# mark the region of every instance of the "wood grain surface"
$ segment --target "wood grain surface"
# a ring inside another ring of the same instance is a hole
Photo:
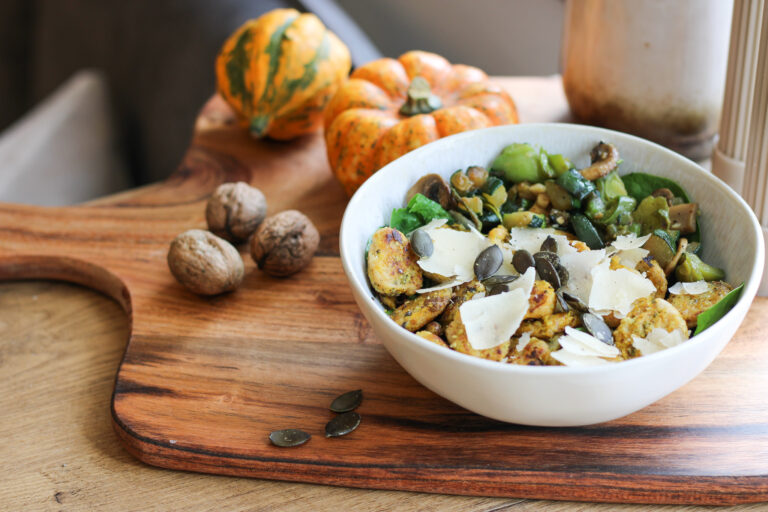
[[[310,136],[291,143],[254,143],[233,126],[229,111],[214,97],[199,117],[192,144],[178,171],[166,182],[79,207],[48,209],[0,204],[0,279],[47,278],[67,280],[98,289],[114,299],[129,313],[130,337],[115,383],[112,401],[112,420],[119,439],[138,459],[159,466],[196,471],[358,487],[494,496],[627,502],[724,504],[768,500],[768,377],[764,371],[768,356],[763,323],[768,303],[758,299],[734,341],[703,375],[671,396],[631,416],[607,424],[575,429],[541,429],[504,424],[478,417],[432,394],[407,376],[376,341],[351,298],[337,257],[338,229],[345,198],[328,171],[321,136]],[[247,278],[236,293],[205,299],[191,295],[172,279],[164,262],[168,243],[181,230],[203,226],[204,199],[219,182],[247,179],[265,192],[271,213],[297,207],[314,220],[323,238],[319,254],[306,270],[288,279],[271,279],[255,270],[247,257]],[[324,439],[323,425],[333,416],[326,407],[334,395],[359,387],[365,392],[360,429],[343,439]],[[315,436],[305,446],[288,450],[271,447],[266,436],[272,429],[301,427]]]

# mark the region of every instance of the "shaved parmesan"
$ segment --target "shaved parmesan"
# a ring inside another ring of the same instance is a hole
[[[702,281],[690,282],[678,282],[667,290],[670,294],[681,295],[681,294],[696,295],[704,293],[709,290],[709,285],[706,281],[700,280]]]
[[[524,332],[518,339],[515,349],[516,353],[521,353],[529,343],[531,339],[531,335],[530,332]]]
[[[588,306],[596,310],[605,311],[616,311],[621,315],[626,316],[631,309],[633,303],[636,299],[648,296],[656,292],[656,288],[650,280],[636,273],[624,268],[612,270],[606,264],[596,267],[592,272],[592,285],[589,296]]]
[[[616,358],[621,352],[614,346],[606,344],[589,334],[575,329],[571,327],[566,327],[565,334],[558,339],[561,349],[551,354],[554,358],[567,366],[585,366],[609,363],[603,358]]]
[[[642,237],[638,237],[634,234],[630,234],[628,235],[623,235],[617,236],[616,240],[610,245],[619,251],[630,250],[640,248],[647,242],[651,235],[649,234]]]
[[[417,229],[421,229],[425,231],[428,231],[444,225],[447,223],[447,219],[443,218],[437,218],[439,219],[434,219],[427,224]]]
[[[669,332],[662,328],[653,328],[644,339],[636,335],[632,335],[633,345],[640,351],[642,355],[647,355],[669,348],[676,346],[688,339],[688,333],[678,329]]]
[[[592,286],[592,269],[600,265],[606,256],[605,250],[600,249],[573,253],[562,256],[560,260],[562,265],[569,271],[569,278],[567,284],[562,288],[567,292],[577,297],[587,304]]]
[[[509,245],[515,250],[525,249],[532,254],[540,251],[542,243],[548,236],[552,236],[557,243],[558,250],[557,252],[559,256],[575,253],[577,249],[571,246],[566,236],[558,234],[555,234],[555,230],[551,228],[512,228],[510,231],[510,238]]]
[[[433,243],[433,253],[427,258],[420,258],[417,263],[424,271],[453,279],[454,285],[469,281],[474,278],[474,262],[478,254],[491,244],[481,233],[474,231],[460,231],[442,227],[446,219],[439,219],[431,222],[422,228],[430,237]]]
[[[508,285],[510,290],[501,294],[472,299],[461,305],[459,309],[462,321],[464,325],[469,343],[476,350],[488,349],[499,345],[510,339],[518,328],[529,308],[529,299],[535,280],[535,272],[534,268],[529,268],[520,278]]]
[[[649,254],[648,250],[641,248],[633,248],[635,249],[622,250],[617,253],[619,257],[619,263],[624,266],[632,269],[636,268],[637,264],[642,260]]]
[[[534,268],[530,266],[526,271],[521,277],[512,282],[507,284],[508,291],[519,289],[523,290],[526,296],[530,296],[534,286],[536,278],[536,272]]]
[[[448,288],[462,284],[467,281],[462,278],[456,278],[440,284],[429,288],[423,288],[415,291],[420,294],[428,293]]]
[[[512,291],[468,301],[460,306],[461,319],[464,325],[469,343],[476,350],[488,349],[497,346],[510,339],[521,323],[528,309],[528,296],[520,288]]]
[[[614,357],[618,356],[620,352],[615,346],[604,343],[588,333],[567,326],[565,329],[566,334],[559,339],[561,346],[571,352],[601,357]]]
[[[648,255],[649,251],[641,247],[645,244],[650,237],[650,234],[642,237],[638,237],[634,234],[618,236],[616,240],[612,243],[610,247],[619,257],[619,263],[624,266],[634,269],[640,261]]]
[[[564,350],[559,350],[551,353],[552,357],[567,366],[592,366],[604,364],[608,364],[608,361],[598,357],[578,355]]]

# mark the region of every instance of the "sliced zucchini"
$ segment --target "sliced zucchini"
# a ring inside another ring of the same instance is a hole
[[[521,211],[519,212],[508,213],[503,215],[503,223],[506,228],[509,229],[517,227],[528,227],[535,228],[544,227],[545,223],[546,223],[544,215],[539,214],[529,211]]]
[[[579,213],[571,215],[571,224],[578,239],[584,242],[591,250],[598,250],[604,248],[605,245],[597,230],[587,217]]]
[[[675,246],[665,232],[660,230],[655,230],[650,236],[650,237],[642,247],[649,251],[649,255],[658,262],[661,268],[666,268],[674,258],[676,253]]]
[[[487,179],[483,188],[483,197],[497,208],[499,208],[507,201],[508,195],[507,191],[504,186],[503,181],[497,177],[492,176]]]

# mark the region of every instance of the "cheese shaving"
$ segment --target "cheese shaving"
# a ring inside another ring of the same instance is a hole
[[[563,289],[587,303],[592,286],[592,269],[598,266],[606,257],[606,251],[602,250],[593,250],[568,254],[561,257],[561,264],[569,271],[569,279]]]
[[[559,350],[551,353],[552,357],[566,366],[592,366],[604,364],[609,364],[606,360],[598,357],[578,355],[564,350]]]
[[[632,335],[633,345],[640,351],[642,355],[647,355],[679,345],[688,338],[688,333],[678,329],[669,332],[662,328],[657,327],[651,330],[644,339],[636,335]]]
[[[624,266],[634,269],[640,261],[644,259],[649,253],[649,251],[645,249],[641,248],[633,248],[635,249],[622,250],[617,253],[619,257],[619,263]]]
[[[431,238],[433,245],[433,254],[427,258],[420,258],[417,263],[424,271],[449,278],[453,278],[454,285],[469,281],[474,278],[474,262],[480,252],[491,244],[483,235],[476,231],[460,231],[443,227],[445,219],[433,221],[422,228]]]
[[[460,306],[461,319],[464,325],[469,343],[476,350],[488,349],[499,345],[509,339],[519,326],[528,309],[528,297],[521,288],[512,291],[468,301]]]
[[[700,280],[702,281],[690,282],[678,282],[667,290],[670,294],[679,295],[685,294],[688,295],[697,295],[709,291],[709,285],[706,281]]]
[[[625,316],[630,312],[633,303],[636,299],[648,296],[656,292],[656,288],[651,281],[639,274],[623,268],[611,271],[607,264],[603,264],[592,270],[592,285],[589,296],[588,306],[596,310],[607,311],[605,310],[617,311],[620,315]]]
[[[534,268],[529,268],[520,278],[508,285],[510,290],[501,294],[479,298],[474,298],[461,305],[459,309],[462,321],[464,325],[469,343],[476,350],[488,349],[499,345],[510,339],[518,328],[529,308],[529,299],[535,280],[535,272]]]
[[[467,281],[463,278],[456,278],[432,287],[428,288],[424,288],[416,290],[416,293],[421,294],[428,293],[448,288],[462,284]]]
[[[519,337],[515,348],[515,352],[521,353],[529,343],[531,339],[531,335],[530,332],[525,332]]]
[[[603,358],[616,358],[621,352],[614,346],[606,344],[589,334],[575,329],[571,327],[566,327],[565,334],[558,339],[561,349],[551,354],[554,358],[567,366],[579,366],[601,364],[609,362]]]
[[[628,235],[619,235],[611,245],[613,247],[618,251],[630,250],[640,248],[648,241],[651,235],[649,234],[642,237],[638,237],[634,234],[630,234]]]
[[[517,250],[524,249],[533,254],[540,251],[541,245],[548,236],[552,236],[557,243],[558,255],[561,256],[568,254],[576,253],[577,249],[571,246],[566,236],[558,234],[555,234],[555,230],[551,228],[512,228],[510,231],[510,239],[509,244],[513,250]]]

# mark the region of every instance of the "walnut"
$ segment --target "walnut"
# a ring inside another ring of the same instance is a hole
[[[239,286],[243,279],[244,273],[244,266],[241,256],[231,244],[207,231],[196,229],[192,229],[178,235],[171,244],[167,257],[168,264],[171,272],[178,281],[194,293],[202,295],[214,295],[233,290]]]
[[[267,206],[265,197],[260,190],[243,182],[225,183],[217,188],[208,202],[206,209],[206,218],[209,229],[214,234],[232,242],[237,243],[246,241],[266,216]]]
[[[250,249],[252,257],[260,269],[266,273],[275,276],[287,276],[299,271],[309,263],[317,249],[320,237],[318,231],[310,220],[301,212],[294,210],[287,210],[267,218],[258,228],[251,239]]]

